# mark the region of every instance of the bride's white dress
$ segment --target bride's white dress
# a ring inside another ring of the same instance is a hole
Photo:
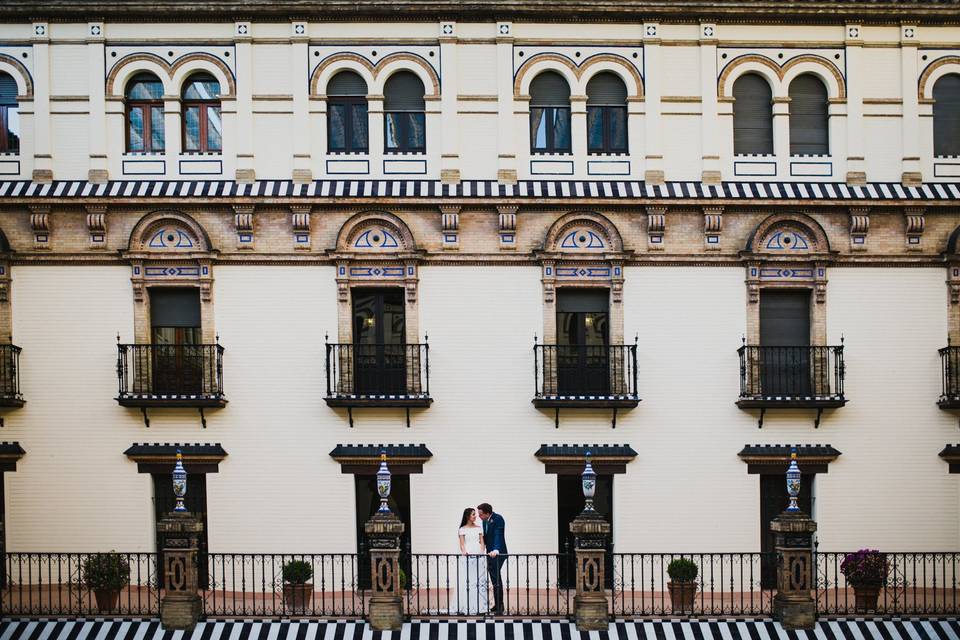
[[[483,527],[461,527],[457,534],[463,536],[465,548],[469,555],[465,556],[461,555],[458,560],[458,587],[455,601],[451,605],[451,610],[464,615],[476,615],[486,613],[488,609],[488,585],[487,562],[480,541]]]

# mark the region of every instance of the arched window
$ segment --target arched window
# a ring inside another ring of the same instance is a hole
[[[0,73],[0,153],[18,153],[20,146],[20,124],[17,98],[18,94],[16,82],[14,78],[8,74]]]
[[[588,152],[596,154],[609,153],[627,153],[627,89],[621,78],[612,72],[601,72],[591,78],[586,87],[587,97],[587,114]]]
[[[960,156],[960,74],[949,74],[940,78],[933,87],[934,145],[934,156]]]
[[[570,91],[568,83],[559,73],[548,71],[540,74],[531,82],[530,89],[531,102],[530,119],[531,153],[569,153],[571,149],[570,120]]]
[[[183,147],[185,152],[220,152],[222,148],[222,126],[219,83],[211,74],[199,73],[190,77],[184,87],[182,97],[183,119]]]
[[[794,79],[789,86],[789,109],[790,155],[829,155],[828,114],[828,102],[827,89],[820,79],[811,74],[803,74]]]
[[[163,90],[163,85],[157,77],[148,73],[142,73],[134,76],[128,84],[126,92],[127,152],[162,153],[165,148]]]
[[[353,71],[342,71],[333,76],[327,85],[328,107],[328,151],[344,153],[368,151],[368,124],[367,85],[363,78]]]
[[[734,154],[761,154],[770,155],[774,153],[773,138],[772,94],[770,86],[763,77],[752,73],[744,75],[737,79],[733,86]]]
[[[385,84],[384,93],[385,128],[385,149],[387,153],[418,152],[425,152],[425,90],[422,82],[417,75],[409,71],[399,71],[391,76]]]

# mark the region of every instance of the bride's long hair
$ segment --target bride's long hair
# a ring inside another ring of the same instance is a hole
[[[476,510],[470,506],[464,510],[462,517],[461,524],[460,522],[460,527],[464,527],[469,523],[471,514]]]

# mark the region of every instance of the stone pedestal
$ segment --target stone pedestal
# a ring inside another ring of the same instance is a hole
[[[365,525],[365,534],[370,551],[371,573],[371,595],[368,608],[368,618],[371,629],[379,631],[400,630],[403,623],[399,559],[400,547],[400,538],[404,530],[404,525],[392,512],[383,513],[377,512]]]
[[[203,526],[199,519],[189,512],[170,512],[157,523],[157,534],[161,544],[162,556],[163,595],[160,605],[160,617],[162,626],[167,629],[191,631],[201,615],[201,600],[198,590],[198,545]]]
[[[609,524],[597,512],[582,512],[570,525],[570,531],[575,537],[576,571],[576,593],[574,604],[576,625],[580,631],[607,630],[609,622],[609,605],[605,589],[605,553],[611,529]]]
[[[774,597],[773,608],[774,617],[788,630],[813,629],[816,623],[816,602],[813,593],[813,534],[817,528],[816,522],[801,512],[784,512],[771,522],[771,529],[775,534],[775,548],[777,555],[777,591]]]

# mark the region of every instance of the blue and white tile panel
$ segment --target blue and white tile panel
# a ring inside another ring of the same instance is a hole
[[[104,620],[11,620],[0,623],[0,640],[795,640],[959,640],[960,624],[956,619],[911,619],[853,619],[821,620],[814,631],[785,631],[780,624],[769,620],[724,619],[720,620],[648,620],[611,623],[605,632],[580,632],[570,621],[422,621],[407,623],[399,632],[374,632],[363,622],[325,621],[262,621],[236,620],[200,622],[191,633],[163,630],[157,620],[118,619]]]
[[[320,180],[304,184],[287,181],[259,181],[251,183],[239,183],[232,181],[146,181],[132,180],[93,184],[85,181],[55,181],[51,183],[36,183],[28,181],[0,181],[0,198],[82,198],[86,197],[149,198],[212,198],[225,197],[322,198],[418,198],[458,197],[471,198],[571,198],[669,200],[698,199],[737,200],[760,199],[766,200],[919,201],[960,201],[960,185],[951,183],[929,183],[916,187],[905,187],[898,183],[872,183],[862,186],[849,186],[843,183],[793,182],[726,182],[715,186],[694,182],[670,182],[660,185],[649,185],[635,181],[522,181],[516,184],[506,185],[491,181],[466,181],[451,185],[435,181],[397,180]]]

